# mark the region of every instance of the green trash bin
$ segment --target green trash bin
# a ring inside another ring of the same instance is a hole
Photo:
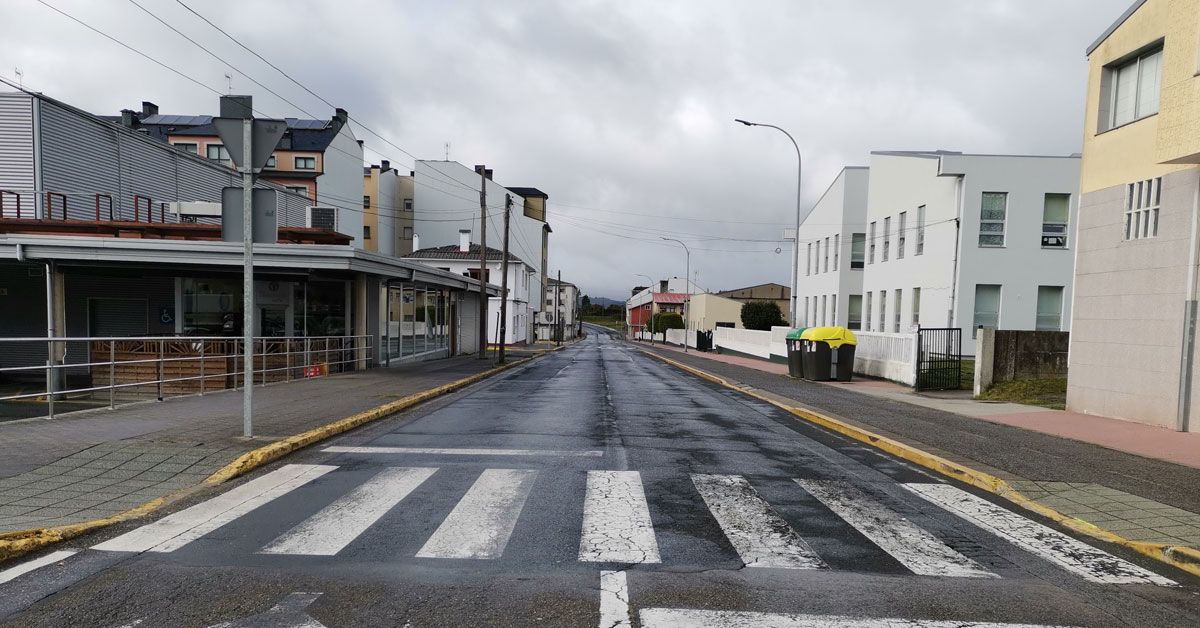
[[[786,340],[789,372],[789,376],[793,378],[803,378],[803,357],[801,336],[806,328],[802,327],[791,330],[787,335]]]

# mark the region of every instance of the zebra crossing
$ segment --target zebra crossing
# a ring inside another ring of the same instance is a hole
[[[947,484],[900,484],[903,489],[930,506],[1054,565],[1096,583],[1174,585],[1173,581]],[[826,510],[917,576],[993,579],[1001,576],[951,547],[939,534],[922,527],[867,491],[848,482],[797,478],[788,483],[798,496],[809,495]],[[748,568],[807,570],[831,569],[829,564],[757,490],[751,481],[740,475],[694,474],[689,477],[703,505],[732,548]],[[257,550],[260,555],[335,556],[396,509],[417,508],[412,494],[440,471],[435,467],[386,467],[302,521],[279,523],[287,529]],[[538,469],[489,468],[482,471],[412,558],[494,560],[502,557],[538,482]],[[584,563],[654,564],[664,562],[642,477],[638,471],[589,470],[581,504],[566,504],[565,508],[583,507],[577,560]],[[212,498],[93,546],[94,551],[172,553],[245,515],[320,478],[332,478],[339,466],[291,463]]]

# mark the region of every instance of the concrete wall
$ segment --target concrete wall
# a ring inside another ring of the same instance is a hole
[[[1069,332],[1000,330],[984,329],[977,335],[976,343],[975,394],[983,394],[992,384],[1022,379],[1043,379],[1066,378],[1068,374],[1068,360]]]

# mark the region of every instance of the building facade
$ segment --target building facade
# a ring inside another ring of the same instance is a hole
[[[365,250],[389,255],[402,256],[412,253],[413,219],[412,207],[413,201],[411,193],[412,176],[401,176],[385,159],[381,164],[363,167],[363,211],[364,221],[362,237]]]
[[[1197,431],[1195,326],[1197,265],[1200,258],[1196,235],[1200,218],[1200,49],[1200,3],[1196,0],[1138,0],[1087,49],[1089,71],[1085,113],[1077,260],[1067,399],[1068,410],[1120,418],[1185,431]]]
[[[732,290],[718,291],[716,295],[742,302],[755,301],[772,301],[778,305],[785,321],[791,320],[790,311],[791,288],[777,283],[766,283]]]
[[[569,340],[575,338],[580,330],[580,320],[578,315],[580,292],[576,285],[566,282],[561,282],[554,278],[548,278],[544,298],[543,311],[539,313],[536,320],[537,340]]]
[[[865,226],[869,172],[866,167],[846,167],[837,176],[800,225],[798,241],[798,305],[801,311],[797,322],[802,326],[842,326],[855,330],[862,329],[863,270],[865,266],[866,235]]]

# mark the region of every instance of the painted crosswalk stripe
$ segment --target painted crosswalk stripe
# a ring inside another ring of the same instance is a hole
[[[337,468],[336,466],[320,465],[289,464],[263,476],[245,483],[211,499],[94,546],[96,550],[138,552],[171,552],[257,508]]]
[[[420,454],[486,456],[536,456],[559,457],[601,457],[604,452],[600,450],[548,450],[488,448],[445,448],[421,447],[365,446],[328,446],[321,450],[330,453],[369,454]]]
[[[999,576],[984,569],[977,563],[954,550],[930,533],[848,483],[802,479],[796,479],[797,483],[841,518],[917,575],[986,578]]]
[[[662,628],[684,626],[691,628],[877,628],[882,627],[905,628],[1068,628],[1063,626],[944,620],[934,620],[799,614],[783,614],[743,611],[724,611],[691,609],[647,608],[639,612],[640,625],[644,628]]]
[[[439,527],[415,556],[422,558],[494,559],[501,556],[537,476],[537,471],[514,469],[486,469],[480,476]]]
[[[0,584],[8,582],[42,567],[61,561],[77,553],[79,550],[61,550],[52,552],[41,557],[24,562],[4,570],[0,571]]]
[[[640,475],[637,471],[588,471],[583,522],[578,560],[588,562],[657,563],[661,560]]]
[[[436,472],[437,468],[387,468],[278,538],[262,549],[260,553],[300,555],[335,555]]]
[[[747,567],[802,569],[817,569],[826,567],[823,561],[757,493],[745,478],[740,476],[695,474],[692,479],[698,491],[725,534]]]
[[[919,496],[1011,542],[1019,547],[1054,563],[1091,581],[1109,584],[1153,584],[1165,586],[1177,585],[1174,581],[1137,566],[967,492],[946,484],[923,484],[909,483],[902,486]]]
[[[600,581],[600,621],[598,625],[602,628],[631,628],[631,623],[629,601],[629,593],[626,574],[624,571],[602,571]]]

